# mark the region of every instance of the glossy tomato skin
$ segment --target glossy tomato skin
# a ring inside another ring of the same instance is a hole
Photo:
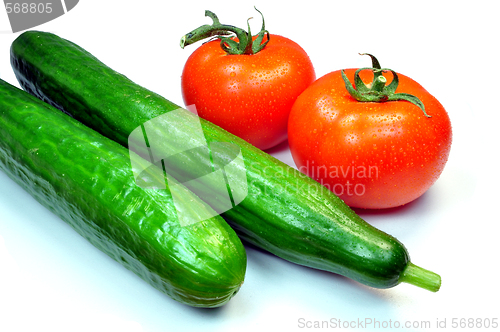
[[[270,40],[263,50],[253,55],[228,55],[221,49],[219,41],[208,42],[195,50],[187,60],[182,75],[182,92],[185,105],[195,105],[199,116],[244,139],[255,146],[263,150],[273,147],[287,139],[287,123],[291,108],[296,99],[315,79],[314,68],[307,54],[297,43],[278,35],[271,35]]]
[[[431,118],[425,117],[421,109],[407,101],[393,101],[380,103],[355,101],[347,91],[340,71],[335,71],[320,78],[301,94],[293,106],[289,120],[289,144],[294,161],[299,169],[325,186],[340,197],[351,207],[376,209],[396,207],[412,201],[419,197],[438,179],[448,159],[452,140],[452,130],[449,116],[441,104],[420,85],[409,77],[398,74],[400,83],[396,92],[409,93],[419,98],[424,104]],[[372,81],[373,75],[370,71],[362,71],[360,76],[366,85]],[[350,81],[353,82],[355,69],[344,70]],[[383,73],[389,83],[392,79],[392,73]]]

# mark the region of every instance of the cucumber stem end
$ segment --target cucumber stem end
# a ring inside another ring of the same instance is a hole
[[[431,271],[422,268],[409,262],[403,273],[400,278],[400,282],[405,282],[428,290],[433,292],[437,292],[440,288],[441,284],[441,277],[437,274]]]

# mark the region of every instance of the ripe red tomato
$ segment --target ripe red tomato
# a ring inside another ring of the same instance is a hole
[[[307,54],[297,43],[278,35],[270,35],[268,44],[259,52],[251,55],[228,55],[221,47],[219,41],[212,41],[204,44],[194,51],[186,62],[182,75],[182,94],[186,105],[195,105],[199,116],[244,139],[260,149],[268,149],[286,140],[288,116],[294,101],[315,79],[314,68]]]
[[[335,193],[351,207],[380,209],[401,206],[419,197],[438,179],[447,161],[452,141],[452,132],[450,120],[447,113],[441,104],[419,84],[410,78],[399,74],[399,85],[395,91],[415,95],[425,106],[425,110],[430,117],[426,117],[419,107],[407,101],[359,102],[350,95],[342,78],[341,71],[335,71],[320,78],[299,96],[292,109],[289,120],[289,143],[293,158],[299,169]],[[362,70],[359,76],[365,84],[369,84],[374,76],[372,71]],[[350,82],[354,82],[355,69],[347,69],[345,73]],[[394,78],[390,71],[382,73],[389,83]]]

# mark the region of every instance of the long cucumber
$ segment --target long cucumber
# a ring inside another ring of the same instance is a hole
[[[246,267],[246,254],[241,241],[227,223],[219,216],[188,224],[180,223],[171,192],[168,187],[163,190],[143,189],[136,184],[131,163],[131,157],[136,165],[149,166],[147,162],[120,145],[85,126],[76,120],[14,86],[0,80],[0,169],[28,192],[38,201],[66,222],[94,245],[156,288],[178,301],[191,306],[202,307],[216,307],[227,303],[239,289],[244,279]],[[182,203],[195,215],[214,214],[210,207],[187,189],[179,187],[175,197],[177,204]],[[153,173],[149,178],[143,176],[144,182],[159,182]]]
[[[237,191],[245,186],[248,194],[239,204],[221,214],[242,238],[278,256],[295,263],[340,274],[372,287],[387,288],[406,282],[436,292],[441,284],[440,276],[411,263],[407,250],[397,239],[375,228],[363,220],[337,197],[310,178],[242,140],[201,118],[201,126],[210,145],[220,142],[235,144],[240,147],[245,166],[238,169],[246,173],[246,181],[235,177]],[[147,126],[165,140],[157,140],[158,150],[167,155],[171,155],[176,147],[171,138],[179,141],[188,140],[197,131],[188,120],[171,131],[162,130],[162,117],[181,108],[155,93],[140,86],[108,67],[82,48],[53,34],[33,31],[24,33],[15,40],[11,49],[11,61],[18,80],[24,89],[64,111],[70,113],[78,120],[125,146],[132,146],[142,155],[146,155],[146,148],[137,142],[129,139],[138,129]],[[183,162],[174,163],[164,162],[173,176],[191,178],[212,161],[205,154],[195,153],[184,156]],[[212,181],[206,180],[189,187],[218,210],[217,199],[212,200],[210,193],[217,198],[222,192]]]

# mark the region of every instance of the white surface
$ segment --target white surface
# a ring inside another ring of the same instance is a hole
[[[248,266],[245,284],[236,297],[219,310],[194,309],[173,301],[153,288],[93,247],[0,172],[0,331],[100,331],[143,332],[184,331],[281,331],[308,330],[299,322],[330,321],[352,322],[350,331],[374,330],[374,324],[357,327],[358,321],[377,320],[381,330],[392,330],[383,326],[409,323],[422,326],[405,330],[432,331],[446,319],[447,330],[452,330],[452,319],[500,319],[498,275],[498,170],[497,166],[499,109],[498,102],[498,35],[500,31],[494,1],[450,2],[429,1],[407,2],[370,1],[290,2],[283,6],[260,0],[236,8],[231,2],[171,1],[107,1],[85,0],[65,15],[34,29],[53,32],[82,46],[108,65],[140,84],[182,105],[180,77],[184,62],[196,46],[180,49],[179,40],[184,33],[211,21],[203,16],[205,8],[214,11],[224,23],[245,26],[247,17],[253,16],[253,32],[260,27],[260,17],[253,9],[254,4],[264,13],[267,27],[271,32],[289,37],[303,46],[315,65],[317,77],[341,68],[367,66],[370,61],[357,52],[369,52],[377,56],[382,65],[414,78],[438,98],[449,112],[453,124],[454,138],[450,159],[440,179],[424,196],[406,206],[386,211],[359,212],[367,221],[398,238],[406,245],[414,263],[441,274],[444,282],[437,294],[404,284],[388,290],[375,290],[333,274],[300,267],[248,246]],[[17,35],[11,33],[4,8],[0,12],[0,78],[18,86],[9,62],[9,46]],[[274,154],[289,164],[293,163],[286,144],[274,150]],[[330,324],[325,330],[341,329]]]

